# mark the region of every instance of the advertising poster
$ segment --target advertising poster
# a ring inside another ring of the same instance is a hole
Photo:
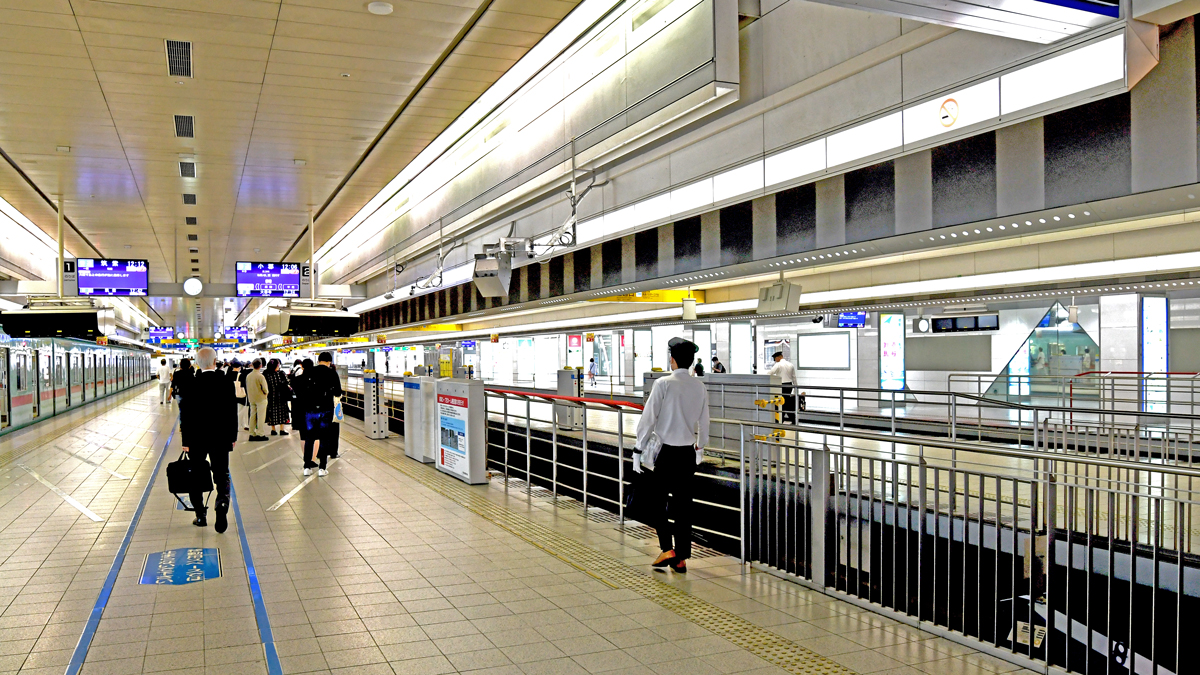
[[[1142,302],[1142,372],[1151,374],[1168,372],[1168,306],[1166,297],[1143,297]],[[1145,410],[1149,412],[1166,412],[1167,384],[1165,375],[1151,376],[1146,379],[1144,386]]]
[[[901,314],[880,314],[879,342],[880,356],[880,389],[897,391],[905,389],[905,316]]]
[[[439,427],[439,444],[437,462],[439,467],[452,474],[469,481],[470,468],[467,457],[468,443],[468,400],[464,397],[439,394],[437,400]]]

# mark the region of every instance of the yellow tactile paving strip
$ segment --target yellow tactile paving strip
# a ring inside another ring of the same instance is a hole
[[[631,590],[664,608],[763,659],[796,675],[853,675],[853,671],[751,622],[654,578],[614,558],[497,505],[475,493],[462,483],[423,465],[395,460],[394,448],[385,449],[373,441],[344,434],[341,440],[391,466],[405,475],[520,538],[611,586]]]

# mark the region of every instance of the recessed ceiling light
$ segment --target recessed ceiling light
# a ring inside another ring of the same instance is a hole
[[[371,2],[366,6],[369,12],[375,15],[383,16],[391,14],[393,11],[393,7],[392,3],[376,1],[377,2]]]
[[[306,165],[306,160],[302,159],[294,159],[293,161],[293,165],[302,167]]]
[[[1059,221],[1062,219],[1058,216],[1054,216],[1053,219],[1055,221]]]
[[[1073,218],[1077,217],[1074,215],[1076,214],[1070,213],[1069,212],[1068,217],[1073,219]]]
[[[1038,222],[1042,224],[1046,223],[1046,220],[1044,219],[1039,219],[1039,221]],[[1027,224],[1029,224],[1028,222]]]
[[[341,73],[341,77],[344,78],[349,78],[351,74],[347,73]]]
[[[1087,216],[1091,216],[1090,211],[1084,211],[1084,215]]]
[[[56,151],[60,153],[71,153],[71,146],[57,146]]]
[[[985,229],[988,232],[992,232],[993,230],[993,228],[989,227]]]

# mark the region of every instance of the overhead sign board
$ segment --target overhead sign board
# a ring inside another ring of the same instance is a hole
[[[801,286],[790,282],[779,282],[759,289],[759,299],[756,314],[787,312],[795,312],[799,311],[801,292]]]

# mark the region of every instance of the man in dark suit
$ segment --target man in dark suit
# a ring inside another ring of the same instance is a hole
[[[229,455],[237,438],[238,417],[234,383],[215,368],[216,354],[214,350],[206,347],[197,352],[198,371],[189,385],[188,396],[181,403],[181,430],[183,449],[192,460],[209,460],[217,494],[215,507],[216,515],[215,530],[219,533],[226,531],[231,488],[229,469]],[[199,527],[207,527],[206,510],[201,493],[192,493],[190,498],[197,514],[193,524]]]

